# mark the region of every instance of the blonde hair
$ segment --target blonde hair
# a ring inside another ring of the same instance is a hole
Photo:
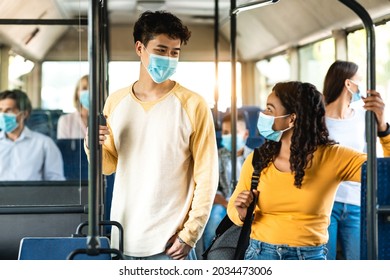
[[[89,80],[89,76],[87,75],[85,75],[81,77],[77,83],[76,86],[74,94],[74,105],[77,110],[80,111],[81,107],[82,107],[80,101],[79,95],[79,91],[81,86],[82,81],[86,81],[88,85]]]

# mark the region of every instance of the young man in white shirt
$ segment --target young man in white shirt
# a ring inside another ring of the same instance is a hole
[[[143,13],[135,24],[133,33],[136,53],[140,58],[140,72],[139,79],[129,86],[110,95],[106,101],[103,114],[107,117],[107,126],[101,126],[99,133],[103,151],[103,174],[116,173],[111,211],[111,219],[121,223],[124,229],[124,254],[126,259],[187,259],[189,253],[201,236],[211,210],[218,183],[218,158],[215,131],[210,108],[202,97],[168,78],[175,72],[182,46],[190,37],[190,32],[177,17],[167,12],[160,11],[154,12],[148,11]],[[118,248],[117,231],[113,228],[112,237],[112,246]],[[85,144],[87,154],[89,155],[87,133]]]

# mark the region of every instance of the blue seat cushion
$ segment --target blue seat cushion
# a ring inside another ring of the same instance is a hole
[[[69,254],[76,249],[87,249],[87,237],[26,237],[21,240],[18,260],[66,260]],[[111,254],[103,254],[96,255],[78,254],[75,256],[74,260],[111,260]],[[100,243],[100,248],[109,248],[109,239],[106,237],[99,237]]]

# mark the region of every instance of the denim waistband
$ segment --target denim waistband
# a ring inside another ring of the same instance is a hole
[[[314,251],[322,249],[325,247],[325,244],[316,246],[290,246],[286,244],[277,244],[277,245],[264,242],[252,239],[250,241],[250,246],[254,248],[255,249],[271,249],[279,251],[285,250],[292,251]]]
[[[251,239],[250,244],[246,252],[245,259],[252,260],[325,260],[327,253],[327,249],[325,245],[313,246],[290,246],[286,244],[271,244],[264,242],[256,240]]]

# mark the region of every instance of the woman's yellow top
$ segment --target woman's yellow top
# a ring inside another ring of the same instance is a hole
[[[361,166],[367,160],[367,155],[339,145],[320,146],[315,152],[312,164],[306,168],[301,188],[294,187],[294,174],[290,172],[281,172],[271,162],[261,173],[258,189],[260,192],[258,201],[255,210],[255,215],[252,227],[251,238],[272,244],[285,244],[291,246],[315,246],[327,243],[328,239],[328,228],[330,221],[330,216],[337,188],[341,181],[352,181],[361,182]],[[252,163],[253,152],[244,163],[238,184],[228,204],[228,215],[235,224],[243,225],[234,206],[234,201],[240,192],[250,189],[253,169]],[[390,135],[380,138],[385,156],[390,156]]]

